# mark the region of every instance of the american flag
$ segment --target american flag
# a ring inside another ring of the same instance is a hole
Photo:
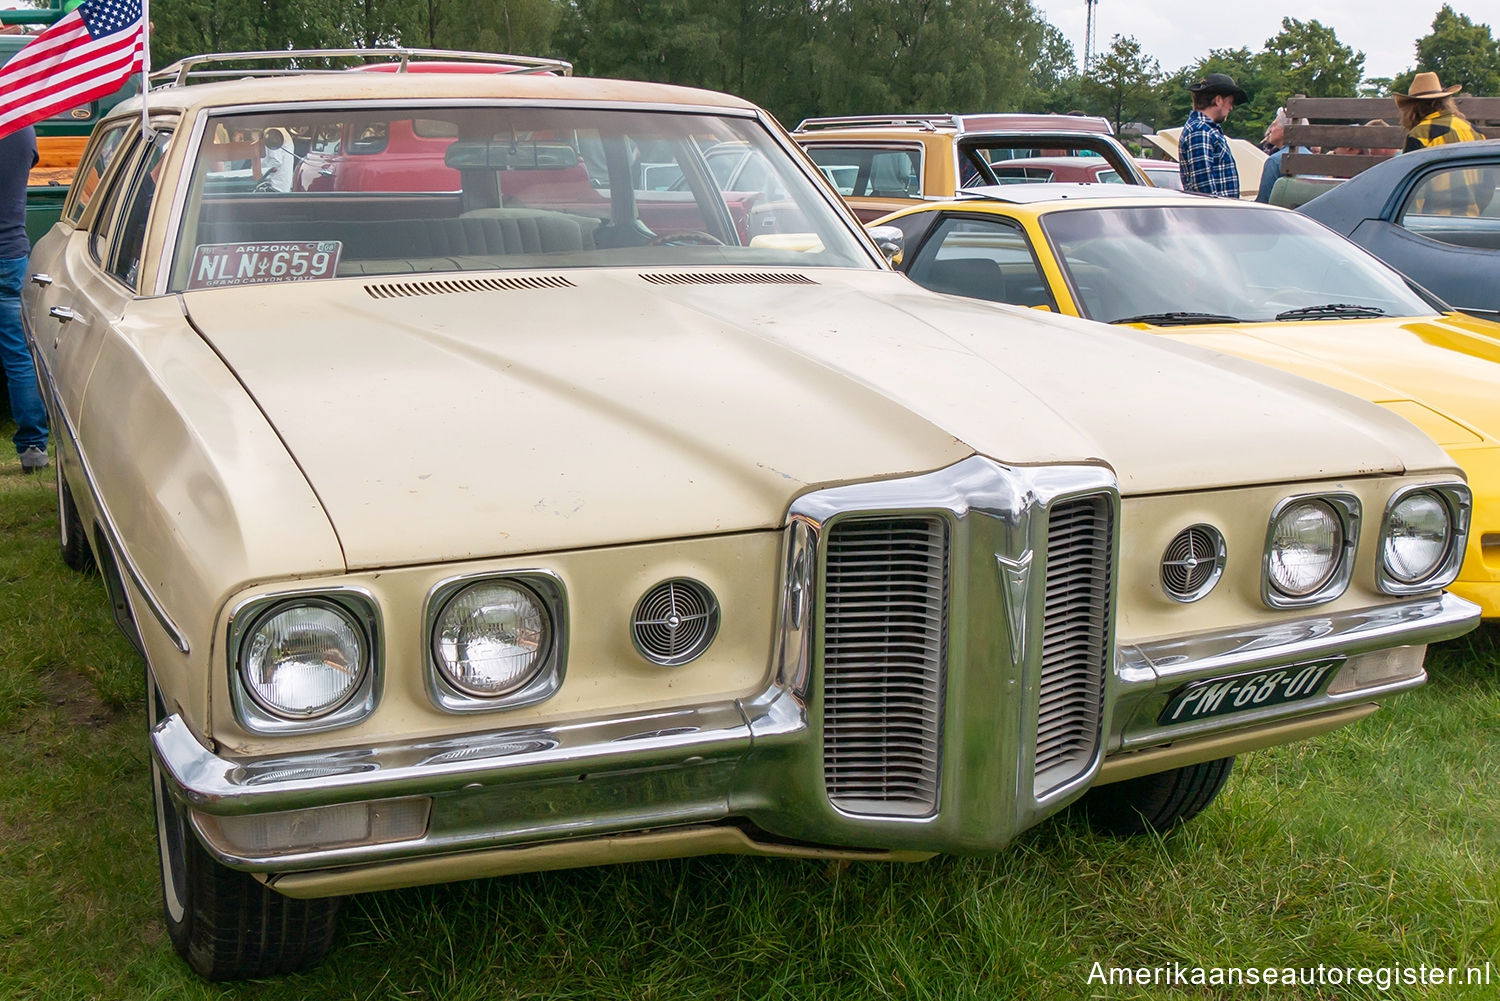
[[[134,73],[142,69],[145,38],[142,0],[88,0],[41,33],[0,68],[0,138],[44,118],[115,91]]]

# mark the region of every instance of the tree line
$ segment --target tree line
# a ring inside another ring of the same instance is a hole
[[[948,111],[1080,111],[1158,128],[1182,123],[1190,107],[1185,84],[1207,72],[1229,72],[1254,98],[1226,124],[1229,132],[1257,140],[1285,97],[1383,94],[1407,84],[1419,65],[1474,94],[1500,95],[1500,46],[1491,30],[1444,4],[1434,17],[1431,32],[1415,42],[1413,69],[1394,79],[1365,79],[1364,55],[1339,41],[1332,27],[1288,17],[1262,48],[1215,49],[1187,66],[1165,72],[1133,37],[1116,35],[1109,47],[1081,68],[1072,44],[1026,0],[154,0],[153,65],[202,52],[392,45],[519,53],[570,59],[579,74],[652,80],[733,92],[762,105],[790,126],[811,115]]]

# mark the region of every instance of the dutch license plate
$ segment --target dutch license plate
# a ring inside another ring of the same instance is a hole
[[[1252,673],[1188,684],[1170,699],[1158,718],[1160,725],[1172,725],[1308,699],[1320,693],[1343,662],[1343,657],[1285,667],[1271,668]]]
[[[342,246],[340,241],[232,243],[201,245],[196,247],[187,288],[194,289],[278,282],[315,280],[335,277]]]

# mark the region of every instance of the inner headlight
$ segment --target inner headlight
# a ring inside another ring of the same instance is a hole
[[[1386,522],[1386,533],[1382,543],[1382,559],[1385,570],[1394,579],[1404,584],[1414,584],[1427,578],[1438,570],[1448,553],[1452,532],[1452,518],[1447,504],[1438,495],[1420,490],[1403,497],[1390,508]]]
[[[1327,584],[1338,570],[1344,551],[1344,534],[1342,520],[1327,502],[1315,499],[1294,501],[1278,513],[1271,527],[1267,565],[1270,583],[1278,592],[1289,597],[1298,598],[1314,594]]]
[[[246,691],[263,710],[285,719],[312,719],[331,713],[345,703],[359,687],[370,665],[369,641],[355,616],[332,601],[313,599],[273,606],[252,625],[241,647],[240,670]]]
[[[435,618],[432,641],[434,659],[445,680],[458,690],[477,697],[495,697],[514,692],[529,683],[543,667],[551,635],[551,623],[541,599],[528,588],[511,581],[493,580],[470,584],[452,595]]]

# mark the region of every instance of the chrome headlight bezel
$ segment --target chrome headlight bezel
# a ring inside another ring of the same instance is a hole
[[[1345,492],[1290,494],[1275,505],[1268,520],[1263,551],[1261,585],[1263,602],[1269,607],[1278,609],[1299,608],[1329,602],[1342,595],[1352,580],[1358,543],[1362,506],[1358,496]],[[1304,502],[1321,502],[1331,508],[1340,523],[1343,537],[1340,554],[1329,577],[1314,590],[1304,595],[1286,594],[1275,585],[1271,571],[1272,547],[1278,521],[1291,508]]]
[[[1404,596],[1429,592],[1446,587],[1457,579],[1464,558],[1472,511],[1472,493],[1465,484],[1453,482],[1406,484],[1393,492],[1386,505],[1377,546],[1376,571],[1377,588],[1382,593],[1395,596]],[[1418,580],[1402,581],[1388,569],[1386,561],[1386,543],[1391,533],[1393,512],[1399,503],[1415,493],[1428,493],[1442,501],[1448,509],[1450,528],[1447,549],[1431,573]]]
[[[319,732],[353,725],[369,717],[378,703],[384,652],[384,637],[378,602],[369,592],[355,586],[312,590],[285,590],[258,595],[239,603],[230,613],[226,649],[231,699],[237,720],[249,732],[269,735]],[[257,626],[271,615],[295,605],[334,606],[349,616],[362,631],[367,656],[358,685],[334,708],[314,716],[283,716],[261,702],[251,691],[241,671],[246,646]]]
[[[423,617],[425,661],[424,682],[429,698],[438,708],[451,713],[486,712],[517,708],[542,702],[556,694],[563,681],[568,640],[568,626],[566,592],[561,580],[554,572],[543,570],[473,572],[445,579],[433,587],[426,597]],[[549,641],[538,668],[531,678],[518,688],[502,695],[486,696],[469,693],[453,683],[440,665],[435,649],[437,624],[442,611],[459,592],[475,584],[492,582],[523,588],[535,596],[549,620]]]

